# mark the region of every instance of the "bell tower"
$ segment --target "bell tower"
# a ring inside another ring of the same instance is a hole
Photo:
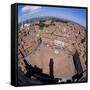
[[[54,73],[53,66],[54,63],[52,58],[50,58],[49,67],[49,72],[50,76],[54,78],[53,71]]]

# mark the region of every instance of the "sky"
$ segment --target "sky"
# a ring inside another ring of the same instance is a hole
[[[80,24],[85,27],[86,27],[86,9],[82,8],[74,8],[60,7],[51,7],[41,6],[37,6],[23,5],[18,5],[18,23],[22,22],[28,19],[36,17],[51,16],[52,16],[64,19],[76,22],[76,23]]]

